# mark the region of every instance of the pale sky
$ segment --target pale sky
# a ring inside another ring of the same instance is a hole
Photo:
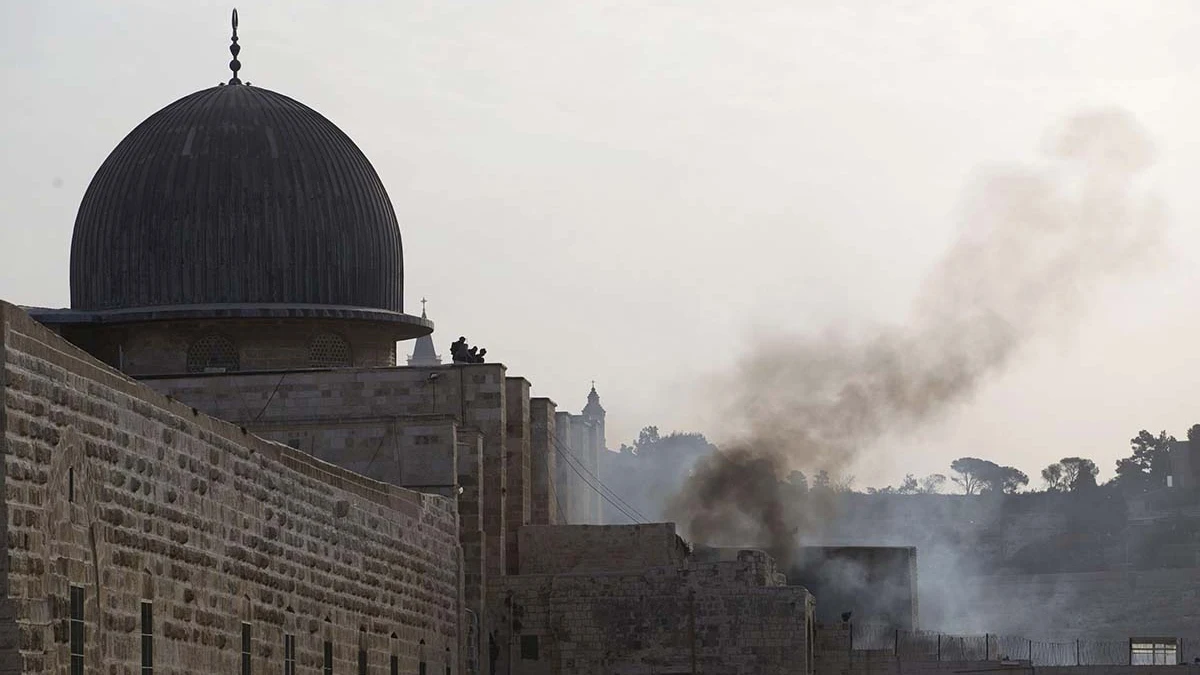
[[[694,400],[698,379],[728,370],[756,332],[819,332],[830,326],[902,321],[920,281],[950,241],[955,207],[973,169],[993,162],[1031,162],[1046,129],[1081,108],[1115,105],[1130,111],[1151,134],[1160,154],[1150,180],[1170,211],[1169,255],[1105,293],[1075,329],[1034,344],[1007,373],[918,435],[885,440],[856,471],[859,485],[896,481],[906,472],[944,471],[952,458],[972,454],[1017,466],[1031,475],[1063,455],[1092,457],[1106,478],[1136,432],[1145,427],[1180,435],[1200,417],[1193,339],[1199,332],[1200,267],[1187,253],[1200,248],[1193,182],[1200,173],[1199,5],[1192,0],[1068,0],[877,2],[715,1],[639,2],[328,2],[239,1],[242,79],[297,99],[330,118],[353,138],[379,171],[400,219],[405,249],[407,310],[415,313],[426,295],[442,354],[460,333],[533,383],[533,392],[577,413],[594,378],[608,412],[608,441],[614,449],[649,424],[722,436],[722,421],[702,415]],[[67,306],[70,230],[85,187],[107,154],[140,121],[177,98],[228,79],[229,2],[4,2],[0,23],[5,123],[0,129],[0,298],[20,304]]]

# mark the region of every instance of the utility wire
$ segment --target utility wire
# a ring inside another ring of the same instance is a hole
[[[581,480],[632,522],[636,523],[649,521],[633,507],[620,497],[616,492],[604,485],[602,481],[585,466],[579,458],[555,439],[556,448],[562,457],[567,460],[568,467],[578,475]],[[580,473],[580,469],[587,473],[591,480]]]
[[[650,522],[650,519],[640,512],[634,507],[622,498],[611,488],[604,484],[598,476],[592,473],[574,453],[569,448],[562,445],[557,438],[552,438],[555,444],[560,450],[568,453],[575,461],[603,490],[607,490],[611,496],[615,499],[644,522]]]
[[[605,493],[598,489],[579,471],[571,461],[567,461],[567,465],[580,479],[585,484],[598,494],[631,522],[636,524],[640,522],[637,518],[622,508],[619,504],[608,497]],[[560,456],[566,459],[566,455],[560,450]]]
[[[551,492],[557,507],[558,517],[558,524],[568,524],[561,501],[556,488],[557,481],[555,476],[550,476],[548,481]]]

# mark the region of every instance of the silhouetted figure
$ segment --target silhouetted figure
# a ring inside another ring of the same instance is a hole
[[[450,349],[452,357],[452,361],[455,363],[467,363],[467,345],[465,336],[460,336],[460,338],[452,344]]]
[[[456,342],[452,343],[451,348],[452,359],[454,363],[469,364],[481,364],[485,362],[486,349],[480,349],[477,347],[469,347],[465,337],[460,337]]]

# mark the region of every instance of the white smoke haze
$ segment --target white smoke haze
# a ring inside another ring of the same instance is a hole
[[[968,400],[988,378],[1004,370],[1023,346],[1039,336],[1070,328],[1091,301],[1098,300],[1104,284],[1134,272],[1161,248],[1165,225],[1161,208],[1139,185],[1142,172],[1152,164],[1154,150],[1144,130],[1126,113],[1113,108],[1079,113],[1054,130],[1043,145],[1046,160],[1036,167],[1002,166],[978,171],[965,193],[957,236],[922,285],[906,323],[853,334],[831,332],[816,336],[775,336],[761,340],[733,373],[715,386],[726,431],[717,440],[722,449],[699,464],[681,491],[671,499],[667,512],[693,540],[704,544],[764,546],[780,555],[810,538],[831,514],[832,500],[812,501],[802,514],[787,508],[777,486],[790,470],[839,472],[871,455],[884,437],[912,431],[942,416],[953,406]]]

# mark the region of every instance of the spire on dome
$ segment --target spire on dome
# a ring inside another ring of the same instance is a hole
[[[238,14],[235,7],[232,12],[232,17],[231,21],[232,27],[231,44],[229,48],[233,58],[230,62],[229,66],[234,76],[228,82],[229,85],[239,85],[243,83],[238,77],[238,73],[241,67],[241,63],[237,58],[240,52],[240,47],[238,43],[237,29],[238,25]]]
[[[600,398],[595,387],[594,379],[591,384],[591,388],[587,398],[587,404],[582,411],[585,416],[602,418],[605,414],[605,410],[600,403]]]
[[[409,366],[423,367],[441,365],[441,357],[436,352],[431,334],[419,337],[416,341],[413,352],[408,361]],[[423,296],[421,300],[422,306],[422,318],[427,320],[426,307],[426,300]]]

